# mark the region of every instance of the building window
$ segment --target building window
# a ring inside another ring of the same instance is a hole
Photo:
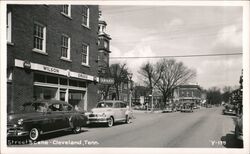
[[[63,5],[62,8],[63,6],[62,10],[62,14],[67,15],[65,16],[71,17],[71,5]]]
[[[70,59],[70,38],[68,36],[64,35],[62,35],[61,40],[61,57],[63,58]]]
[[[34,50],[44,52],[46,52],[46,48],[45,50],[46,44],[46,27],[38,23],[35,23],[34,26],[34,43],[33,41],[34,45],[33,43],[34,46]]]
[[[108,49],[108,41],[105,40],[104,43],[104,48]]]
[[[87,65],[88,65],[88,61],[89,57],[88,59],[89,53],[89,46],[87,44],[83,44],[82,51],[82,64]]]
[[[82,17],[82,25],[88,27],[89,27],[89,8],[87,6],[83,6]]]
[[[11,12],[8,12],[7,15],[7,25],[6,29],[7,27],[6,33],[7,37],[6,35],[7,41],[8,42],[10,43],[12,40],[11,41],[12,37],[11,39],[12,24],[12,16]]]

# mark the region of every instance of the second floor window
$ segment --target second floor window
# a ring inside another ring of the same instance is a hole
[[[83,6],[82,17],[82,25],[87,26],[85,27],[89,27],[89,8],[87,6]]]
[[[61,40],[61,57],[63,58],[70,59],[70,38],[68,36],[64,35],[62,35]]]
[[[89,46],[87,44],[83,44],[82,51],[82,64],[88,65],[88,58],[89,50]]]
[[[46,52],[45,46],[46,40],[46,27],[38,23],[35,23],[34,26],[34,40],[33,45],[34,49],[39,51]]]
[[[71,15],[71,5],[63,5],[62,13],[70,17]]]

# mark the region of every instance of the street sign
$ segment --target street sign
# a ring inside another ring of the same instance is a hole
[[[99,79],[99,83],[104,84],[114,84],[114,79],[112,78],[106,78],[100,77]]]

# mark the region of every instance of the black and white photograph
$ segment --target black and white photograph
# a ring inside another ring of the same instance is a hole
[[[71,1],[1,1],[1,8],[1,81],[1,153],[67,153],[199,153],[230,153],[245,154],[249,153],[249,7],[249,1],[160,1],[156,2],[152,1]]]

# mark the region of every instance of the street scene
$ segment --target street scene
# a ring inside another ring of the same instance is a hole
[[[6,31],[7,47],[6,86],[7,90],[6,103],[7,110],[6,139],[7,147],[45,147],[100,148],[104,147],[125,148],[232,148],[241,149],[245,148],[243,128],[243,110],[247,102],[243,102],[243,47],[242,42],[243,8],[239,6],[171,6],[166,5],[152,6],[134,5],[130,6],[122,5],[75,5],[71,4],[51,5],[28,5],[8,4],[6,8],[7,27]]]
[[[110,128],[108,128],[102,125],[98,125],[83,127],[81,133],[76,135],[69,132],[59,132],[52,135],[47,135],[43,137],[41,141],[36,142],[29,144],[28,140],[8,140],[12,147],[19,143],[23,147],[44,147],[48,146],[55,147],[65,146],[66,147],[174,147],[195,148],[195,147],[202,148],[242,148],[242,142],[234,138],[234,128],[236,117],[231,115],[227,116],[222,115],[222,107],[208,108],[203,108],[195,110],[193,114],[176,112],[166,114],[162,114],[159,112],[146,112],[138,111],[134,112],[135,118],[130,124],[119,123]]]

